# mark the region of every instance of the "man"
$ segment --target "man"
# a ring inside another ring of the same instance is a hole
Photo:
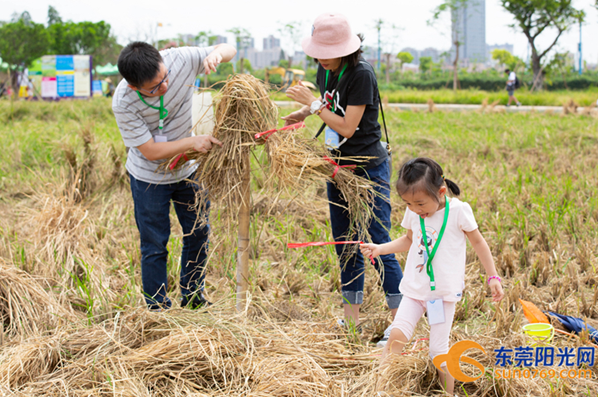
[[[190,150],[205,153],[211,149],[213,144],[222,145],[217,139],[207,135],[192,136],[191,116],[193,85],[197,74],[214,72],[219,63],[230,61],[236,53],[235,48],[227,44],[204,48],[190,47],[174,48],[159,52],[148,43],[134,42],[123,48],[118,60],[119,71],[124,78],[114,92],[113,111],[124,142],[129,150],[126,166],[129,173],[136,221],[140,236],[142,283],[146,302],[150,310],[168,309],[172,304],[167,295],[167,245],[170,234],[170,202],[172,201],[184,234],[181,261],[180,285],[182,296],[181,306],[196,308],[208,303],[203,296],[204,274],[207,252],[209,226],[195,228],[198,214],[193,208],[195,197],[200,188],[189,181],[197,167],[191,160],[180,171],[164,174],[155,172],[159,165],[178,154]]]
[[[512,101],[515,101],[516,105],[519,106],[522,104],[514,97],[514,91],[518,88],[517,83],[517,78],[515,72],[511,71],[508,69],[506,69],[505,72],[508,76],[506,87],[507,93],[508,91],[509,98],[508,102],[506,106],[508,107],[510,106]]]

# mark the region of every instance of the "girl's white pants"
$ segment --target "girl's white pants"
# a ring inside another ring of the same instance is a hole
[[[403,297],[391,327],[392,329],[397,328],[403,333],[407,340],[411,339],[415,328],[419,320],[426,310],[426,302],[403,296]],[[439,354],[446,354],[449,350],[449,339],[455,312],[456,302],[443,302],[445,317],[445,322],[440,324],[430,325],[429,350],[429,354],[432,359]]]

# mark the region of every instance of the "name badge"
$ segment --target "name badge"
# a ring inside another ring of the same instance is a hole
[[[330,148],[335,149],[339,147],[339,134],[328,126],[326,126],[325,131],[325,143],[328,148]]]
[[[445,322],[445,315],[443,301],[442,299],[438,299],[433,301],[427,301],[426,303],[427,309],[427,313],[429,325],[441,324]]]
[[[154,137],[154,141],[157,143],[163,142],[167,142],[167,137],[164,135],[155,135]]]

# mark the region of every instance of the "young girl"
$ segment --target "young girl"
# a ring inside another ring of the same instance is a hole
[[[454,316],[456,303],[461,299],[464,285],[466,254],[466,237],[471,243],[488,275],[488,282],[495,302],[500,301],[504,295],[500,278],[497,273],[489,247],[480,233],[470,206],[456,198],[447,196],[447,189],[455,196],[460,195],[460,189],[455,183],[445,178],[441,167],[434,161],[428,158],[416,158],[404,164],[400,170],[396,187],[399,194],[408,207],[401,225],[407,230],[407,234],[386,244],[362,244],[360,248],[364,256],[374,258],[380,255],[408,251],[404,276],[400,284],[400,289],[404,296],[391,326],[390,338],[383,352],[381,363],[389,353],[400,353],[411,337],[418,321],[427,310],[430,327],[430,355],[432,359],[438,355],[448,353],[450,332]],[[446,370],[439,372],[440,382],[452,396],[455,380]]]

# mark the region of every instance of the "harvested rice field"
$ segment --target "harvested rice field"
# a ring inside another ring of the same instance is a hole
[[[249,286],[246,304],[239,313],[236,308],[237,237],[231,208],[215,200],[210,216],[211,231],[206,293],[213,306],[195,311],[177,308],[162,312],[147,312],[142,298],[139,243],[125,165],[126,153],[107,99],[89,101],[50,103],[0,101],[0,136],[4,149],[0,153],[0,313],[3,325],[0,352],[0,396],[432,396],[443,395],[436,370],[428,355],[429,326],[423,317],[402,356],[393,358],[389,366],[379,369],[380,349],[375,346],[391,320],[374,268],[367,266],[361,332],[340,329],[336,320],[342,316],[339,268],[331,246],[287,249],[287,242],[332,241],[323,181],[295,186],[272,181],[269,152],[264,144],[251,151]],[[515,349],[528,346],[521,327],[527,323],[519,298],[533,303],[542,310],[578,317],[598,328],[598,117],[594,114],[504,114],[488,109],[487,113],[387,112],[395,175],[401,163],[415,156],[431,157],[442,165],[446,176],[460,185],[463,200],[470,203],[493,255],[505,289],[504,301],[494,304],[480,272],[482,268],[472,248],[468,246],[466,288],[457,310],[450,345],[465,340],[475,341],[485,349],[467,351],[485,370],[461,361],[461,369],[470,376],[482,376],[472,382],[455,383],[458,396],[598,396],[598,364],[530,366],[526,375],[517,365],[501,366],[494,349]],[[173,209],[168,265],[170,297],[180,297],[177,285],[182,234]],[[559,351],[593,346],[586,330],[580,335],[557,333],[549,344]],[[405,206],[393,191],[393,239],[403,234],[400,226]],[[314,136],[320,124],[308,118],[304,137]],[[583,376],[560,376],[562,369],[584,371]],[[279,117],[291,111],[281,109]]]

